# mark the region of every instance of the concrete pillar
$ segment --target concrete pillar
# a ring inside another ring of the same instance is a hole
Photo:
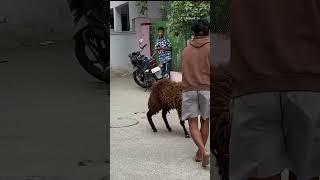
[[[134,19],[138,16],[137,7],[135,5],[135,1],[129,1],[129,13],[130,27],[130,31],[135,31],[135,26]]]
[[[150,22],[150,19],[148,18],[143,17],[139,17],[137,18],[136,19],[135,25],[136,29],[136,41],[137,49],[139,49],[139,45],[138,40],[141,38],[145,39],[144,40],[143,45],[147,43],[147,45],[144,49],[142,53],[143,54],[149,57],[151,54],[151,48],[149,38],[150,40],[150,26],[144,25],[140,25],[144,23]]]
[[[122,27],[121,16],[121,11],[120,7],[115,7],[113,8],[114,18],[114,31],[117,32],[122,31]]]

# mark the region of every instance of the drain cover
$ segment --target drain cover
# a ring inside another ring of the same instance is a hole
[[[133,126],[138,124],[140,122],[136,120],[137,119],[126,117],[121,117],[117,118],[117,119],[110,122],[110,127],[113,128],[119,128]]]

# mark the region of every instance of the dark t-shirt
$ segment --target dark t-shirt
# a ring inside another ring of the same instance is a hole
[[[231,65],[235,81],[234,86],[233,96],[238,96],[253,93],[271,91],[320,91],[320,0],[315,0],[231,0]]]

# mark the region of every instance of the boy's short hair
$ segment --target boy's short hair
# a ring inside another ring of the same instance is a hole
[[[158,29],[158,33],[161,29],[164,33],[165,29],[162,27],[159,27]]]
[[[209,34],[209,24],[207,20],[205,19],[196,19],[198,20],[194,20],[192,23],[191,29],[195,36],[208,36]]]

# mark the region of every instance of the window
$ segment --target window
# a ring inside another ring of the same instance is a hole
[[[110,12],[111,16],[110,19],[111,17],[110,21],[114,23],[111,23],[111,29],[114,29],[115,32],[130,31],[130,25],[129,8],[129,4],[127,3],[123,4],[119,5],[121,6],[114,7],[110,9],[113,12]]]
[[[113,8],[111,8],[110,11],[110,29],[114,29],[114,17]]]
[[[128,31],[130,30],[130,26],[129,11],[129,4],[127,3],[122,6],[121,7],[121,12],[120,10],[121,15],[121,19],[122,31]]]

